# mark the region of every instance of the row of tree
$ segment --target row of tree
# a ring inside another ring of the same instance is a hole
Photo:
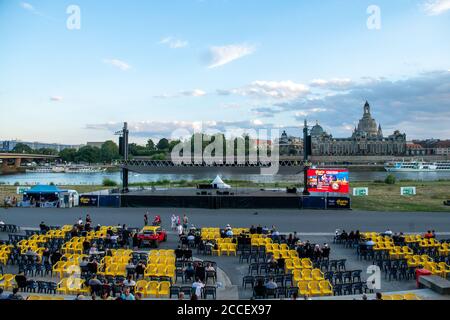
[[[18,143],[12,151],[16,153],[39,154],[59,156],[63,162],[108,163],[110,163],[121,158],[118,145],[114,142],[110,140],[102,144],[100,148],[93,146],[84,146],[78,149],[65,149],[59,152],[57,150],[48,148],[33,150],[27,144]],[[209,135],[199,133],[192,136],[185,147],[190,145],[192,154],[196,152],[195,143],[200,140],[202,153],[210,145],[216,142],[221,142],[223,150],[222,151],[224,155],[227,154],[227,149],[231,147],[234,151],[236,156],[239,148],[245,148],[245,153],[248,154],[251,147],[249,136],[238,137],[232,140],[227,140],[223,134]],[[145,146],[134,143],[129,144],[129,155],[132,157],[136,156],[143,157],[150,157],[154,160],[161,160],[168,159],[173,149],[182,141],[178,140],[169,141],[167,138],[161,138],[156,145],[150,138]],[[219,150],[213,150],[212,155],[213,155]]]

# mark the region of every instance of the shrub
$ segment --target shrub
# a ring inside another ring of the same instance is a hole
[[[108,178],[104,178],[103,181],[103,186],[108,187],[114,187],[118,185],[117,182]]]
[[[390,174],[385,178],[385,183],[391,185],[395,184],[396,182],[396,177],[394,175]]]
[[[19,182],[15,182],[14,185],[15,186],[20,186],[20,183]]]

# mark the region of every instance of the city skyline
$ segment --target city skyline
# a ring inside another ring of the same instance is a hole
[[[0,3],[0,36],[3,40],[3,49],[0,53],[0,140],[15,139],[56,143],[79,144],[89,141],[115,140],[114,134],[127,120],[132,135],[131,142],[144,143],[147,138],[174,137],[181,131],[189,132],[202,126],[207,131],[225,131],[229,129],[288,129],[289,134],[299,135],[306,117],[312,126],[318,120],[326,131],[337,137],[349,137],[359,118],[361,107],[368,99],[374,116],[387,133],[397,129],[407,134],[408,140],[433,138],[450,139],[450,63],[449,59],[450,0],[354,1],[269,1],[199,0],[114,2],[81,0],[76,2],[43,0],[39,1],[5,1]],[[68,7],[73,4],[80,9],[80,28],[72,31],[67,27]],[[367,20],[375,14],[368,9],[374,5],[379,9],[380,28],[370,29]]]

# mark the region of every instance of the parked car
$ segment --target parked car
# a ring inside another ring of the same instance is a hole
[[[167,232],[164,230],[159,226],[145,226],[138,234],[138,246],[141,247],[145,247],[149,246],[152,247],[157,248],[161,242],[163,242],[167,241]]]

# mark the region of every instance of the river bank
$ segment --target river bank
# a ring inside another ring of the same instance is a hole
[[[357,210],[387,212],[450,212],[450,207],[443,204],[443,201],[450,200],[450,180],[443,180],[439,181],[400,181],[393,185],[388,185],[381,181],[377,182],[371,181],[351,183],[351,188],[360,187],[369,187],[369,196],[359,197],[351,196],[352,200],[352,209]],[[173,188],[183,188],[194,187],[198,184],[211,182],[208,180],[195,180],[191,181],[183,180],[178,181],[160,180],[160,181],[141,183],[133,183],[130,187],[150,187]],[[302,184],[289,182],[281,182],[263,183],[235,180],[225,180],[226,183],[234,187],[245,188],[279,188],[294,187],[301,188]],[[108,189],[110,188],[100,185],[58,185],[62,189],[66,189],[77,190],[80,194],[90,192]],[[4,199],[7,196],[17,196],[16,191],[17,187],[8,185],[0,185],[0,200]],[[412,187],[416,187],[417,195],[413,196],[400,196],[400,187]]]

